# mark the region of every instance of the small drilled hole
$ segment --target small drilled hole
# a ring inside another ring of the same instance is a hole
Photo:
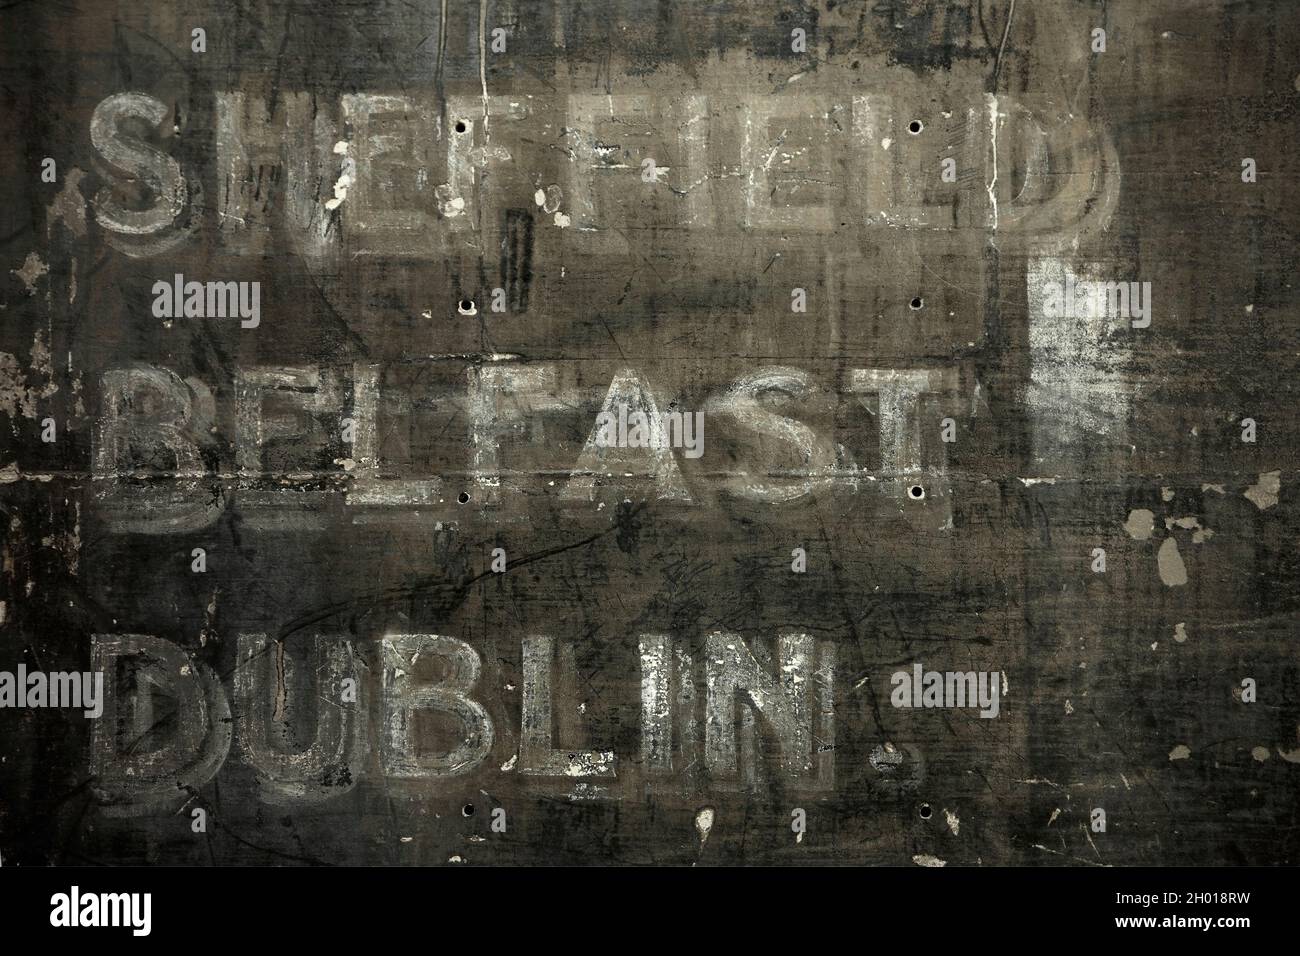
[[[908,130],[912,135],[919,134],[923,128],[922,122],[918,120],[914,120],[909,123]]]
[[[912,298],[909,304],[912,310],[920,310],[923,306],[923,299],[918,296]]]
[[[932,808],[927,804],[922,804],[919,810],[920,818],[928,820],[932,815]]]
[[[458,497],[459,503],[463,504],[468,503],[470,499],[470,495],[465,492],[461,492]]]
[[[462,815],[465,817],[469,817],[473,815],[474,811],[474,806],[468,803],[463,806],[462,811]]]
[[[474,310],[474,304],[473,300],[467,299],[461,299],[459,305],[460,311],[468,313]]]
[[[455,124],[455,131],[458,133],[464,133],[467,129],[466,125],[464,121],[457,121]]]
[[[909,491],[910,496],[914,499],[918,500],[923,498],[925,493],[923,487],[919,485],[912,485]]]

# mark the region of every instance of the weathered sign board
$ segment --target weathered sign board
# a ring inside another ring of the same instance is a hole
[[[7,863],[555,863],[976,864],[1295,863],[1299,787],[1297,452],[1296,132],[1300,92],[1300,8],[1286,2],[785,2],[487,0],[123,3],[86,1],[1,8],[0,213],[0,861]]]

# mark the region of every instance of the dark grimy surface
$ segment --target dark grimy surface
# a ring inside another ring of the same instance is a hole
[[[0,707],[0,859],[4,864],[119,863],[1126,865],[1296,863],[1300,720],[1297,680],[1297,210],[1294,150],[1300,94],[1300,7],[1290,2],[781,2],[481,1],[69,2],[0,8],[0,523],[0,671],[103,671],[103,715],[68,708]],[[622,404],[657,415],[703,412],[703,451],[597,447],[597,414]],[[998,708],[896,706],[915,668],[993,675]],[[256,316],[214,316],[204,295],[185,311],[185,282],[257,284]],[[1052,296],[1087,283],[1124,283],[1134,300],[1100,298],[1066,310]]]

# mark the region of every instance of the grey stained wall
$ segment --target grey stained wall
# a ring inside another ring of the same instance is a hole
[[[1300,6],[1289,2],[995,0],[797,3],[468,0],[161,3],[66,2],[0,6],[0,522],[0,671],[101,671],[104,711],[0,706],[0,862],[242,863],[1279,864],[1296,862],[1300,736],[1296,374],[1299,366],[1295,149],[1300,88]],[[597,415],[621,404],[657,417],[704,415],[699,450],[601,447]],[[990,706],[901,707],[915,668],[975,673]],[[185,283],[245,283],[243,320]],[[1091,283],[1124,283],[1125,301],[1073,295]]]

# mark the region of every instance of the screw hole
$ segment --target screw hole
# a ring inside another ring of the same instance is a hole
[[[931,818],[932,814],[932,809],[929,804],[922,804],[919,810],[919,814],[922,819],[927,820]]]
[[[917,296],[912,298],[909,304],[912,310],[920,310],[923,306],[923,299],[919,296]]]
[[[469,817],[473,815],[474,811],[474,806],[468,803],[463,806],[462,811],[462,815],[465,817]]]
[[[465,492],[461,492],[458,497],[459,504],[464,504],[470,502],[470,495]]]
[[[913,485],[909,490],[910,496],[914,499],[919,500],[923,498],[925,493],[923,487],[919,485]]]
[[[467,127],[464,121],[457,121],[454,128],[457,133],[462,133],[466,132]]]
[[[475,304],[473,300],[466,298],[459,301],[459,309],[462,313],[467,314],[474,312],[475,308]]]
[[[909,132],[914,135],[919,134],[923,128],[923,123],[919,120],[914,120],[909,123],[908,128]]]

